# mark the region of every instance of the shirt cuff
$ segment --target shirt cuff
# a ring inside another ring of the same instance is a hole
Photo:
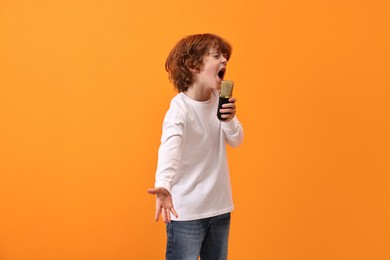
[[[156,181],[155,184],[155,188],[165,188],[171,195],[171,185],[168,181],[160,180],[158,181]]]
[[[222,129],[229,134],[233,134],[236,132],[238,125],[238,123],[235,116],[233,119],[227,122],[223,122],[223,120],[221,123]]]

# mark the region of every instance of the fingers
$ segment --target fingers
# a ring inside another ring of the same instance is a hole
[[[147,188],[147,192],[150,194],[153,194],[154,195],[158,193],[158,189],[153,188],[149,188],[148,190]]]
[[[231,107],[233,108],[224,108],[220,109],[220,112],[223,114],[234,114],[236,111],[235,107]]]
[[[167,218],[167,222],[165,223],[170,223],[171,221],[170,210],[168,209],[166,209]]]
[[[228,122],[234,118],[235,114],[235,112],[231,113],[225,113],[221,114],[221,117],[225,120],[222,122]]]
[[[226,119],[225,122],[229,121],[231,119],[235,116],[236,112],[236,108],[235,101],[236,103],[236,98],[230,98],[229,101],[229,103],[226,103],[222,105],[222,109],[220,109],[221,117],[225,119]]]
[[[162,218],[164,223],[169,223],[171,222],[170,217],[170,213],[169,209],[164,208],[161,212],[162,212]]]
[[[156,195],[156,204],[155,217],[155,221],[159,221],[159,217],[161,213],[161,215],[164,223],[170,223],[171,221],[171,212],[178,219],[178,215],[173,206],[171,197],[169,193],[166,189],[162,188],[149,188],[151,189],[147,189],[147,193]]]
[[[234,109],[236,108],[235,101],[235,99],[231,98],[233,99],[229,99],[229,103],[226,103],[222,105],[222,108],[227,108]],[[230,100],[233,100],[234,102],[230,102]]]
[[[156,204],[155,217],[155,221],[158,221],[159,220],[159,216],[161,211],[161,207],[157,205]]]
[[[171,211],[173,215],[177,218],[178,218],[178,215],[174,208],[172,208]]]
[[[227,118],[232,118],[234,117],[236,113],[236,109],[233,103],[231,107],[230,105],[229,107],[224,105],[222,109],[220,109],[221,117],[226,119]]]
[[[223,113],[230,113],[235,112],[236,108],[235,101],[236,103],[236,99],[234,98],[230,98],[229,101],[229,103],[226,103],[222,105],[222,109],[220,109],[220,112]]]
[[[165,196],[170,194],[169,193],[165,188],[157,187],[159,188],[151,188],[147,189],[147,191],[149,194],[156,195],[160,194]]]
[[[170,208],[165,208],[157,207],[156,210],[155,216],[155,220],[158,221],[160,213],[161,213],[163,222],[166,223],[170,223],[171,221],[171,212],[177,219],[178,217],[178,215],[174,208],[168,209]]]
[[[170,213],[172,212],[173,215],[177,218],[178,218],[178,215],[176,211],[172,208],[171,210],[167,209],[158,210],[158,212],[156,209],[155,217],[155,221],[158,222],[159,220],[159,216],[161,211],[161,213],[163,222],[166,223],[170,223],[171,221],[171,217]]]
[[[165,223],[170,223],[172,219],[171,216],[171,212],[177,219],[178,217],[178,215],[174,208],[168,209],[170,208],[166,208],[161,210],[163,221]]]
[[[167,211],[164,209],[161,210],[162,216],[162,218],[164,223],[168,223],[167,220]]]

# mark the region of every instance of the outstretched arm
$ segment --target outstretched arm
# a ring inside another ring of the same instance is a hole
[[[172,212],[173,215],[178,219],[178,215],[174,208],[172,201],[172,198],[169,192],[164,188],[152,188],[147,190],[148,194],[156,195],[156,203],[155,220],[158,222],[160,213],[161,213],[162,217],[164,223],[169,223],[171,222],[171,218],[170,213]]]

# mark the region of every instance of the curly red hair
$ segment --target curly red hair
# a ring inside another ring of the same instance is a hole
[[[204,34],[198,34],[186,36],[177,43],[171,51],[168,56],[165,64],[165,68],[168,73],[169,78],[175,87],[179,92],[185,92],[193,83],[193,76],[191,70],[201,70],[203,66],[203,59],[209,52],[211,48],[215,48],[218,52],[223,54],[229,61],[232,50],[232,46],[222,38],[220,36],[213,34],[208,33]]]

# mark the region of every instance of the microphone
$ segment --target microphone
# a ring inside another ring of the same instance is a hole
[[[218,105],[217,116],[220,121],[224,121],[227,119],[221,117],[220,109],[221,109],[223,104],[228,103],[229,103],[229,100],[232,96],[234,81],[226,80],[222,80],[221,84],[221,88],[220,93]]]

